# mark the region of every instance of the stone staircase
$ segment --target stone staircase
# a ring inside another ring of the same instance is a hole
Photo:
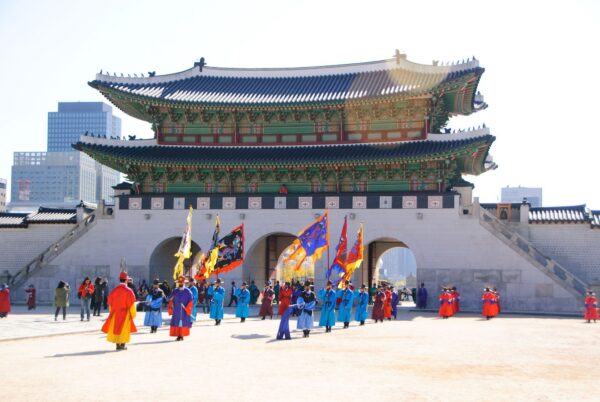
[[[567,269],[562,266],[556,261],[540,252],[533,244],[501,221],[495,216],[483,208],[479,208],[479,221],[481,225],[496,237],[515,251],[546,275],[574,296],[580,298],[584,296],[587,288],[587,284],[574,275]]]
[[[16,289],[24,285],[27,281],[30,278],[52,262],[55,258],[86,233],[95,225],[96,221],[95,212],[86,216],[68,232],[41,253],[34,258],[16,273],[11,278],[8,284],[10,288]]]

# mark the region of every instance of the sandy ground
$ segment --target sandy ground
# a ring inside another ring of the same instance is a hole
[[[419,314],[403,310],[400,320],[358,327],[354,322],[350,329],[335,328],[330,335],[317,328],[308,340],[295,331],[291,341],[275,341],[278,319],[262,321],[252,317],[243,325],[229,315],[218,328],[204,314],[184,342],[174,342],[168,335],[168,327],[164,327],[155,335],[143,327],[134,335],[127,351],[115,352],[99,331],[0,342],[0,370],[2,401],[102,401],[106,400],[149,401],[191,400],[204,401],[256,401],[264,398],[288,401],[398,401],[402,400],[493,401],[600,400],[600,381],[598,375],[600,324],[585,324],[582,319],[514,316],[506,315],[488,322],[475,315],[462,315],[444,321],[429,313]],[[84,331],[100,327],[101,320],[85,323]],[[4,330],[12,324],[3,321]]]

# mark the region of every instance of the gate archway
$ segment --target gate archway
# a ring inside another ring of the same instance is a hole
[[[275,232],[264,236],[253,243],[246,253],[244,278],[249,282],[254,281],[259,287],[269,279],[273,280],[277,279],[276,267],[279,258],[285,249],[290,246],[296,237],[292,234],[284,232]]]
[[[172,237],[167,239],[166,239],[157,245],[151,255],[149,265],[150,280],[157,278],[170,281],[172,279],[173,271],[177,259],[174,255],[177,251],[181,242],[182,237]],[[188,272],[190,266],[193,258],[201,249],[196,243],[192,241],[192,257],[184,262],[184,272]]]

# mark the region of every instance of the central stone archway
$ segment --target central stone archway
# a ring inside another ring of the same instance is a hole
[[[164,240],[156,246],[150,257],[149,268],[150,280],[157,278],[161,280],[172,280],[173,271],[177,258],[174,256],[180,245],[182,237],[172,237]],[[202,249],[192,240],[192,257],[184,262],[184,272],[187,272],[192,262],[193,257]]]
[[[405,243],[399,240],[389,237],[382,237],[368,243],[366,247],[366,265],[369,285],[380,282],[383,278],[380,278],[380,273],[377,268],[377,263],[386,253],[398,248],[406,250],[410,250],[410,247]],[[416,263],[414,254],[410,251],[410,255],[412,258],[412,262],[414,265],[414,274],[416,274]]]
[[[284,232],[274,232],[261,237],[251,245],[246,253],[244,268],[245,268],[244,277],[249,282],[254,281],[260,287],[269,279],[275,280],[277,278],[276,271],[277,262],[283,251],[297,238],[293,234]]]

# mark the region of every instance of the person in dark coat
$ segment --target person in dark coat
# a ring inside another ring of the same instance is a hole
[[[425,287],[424,283],[421,283],[419,288],[417,292],[417,308],[420,309],[426,309],[427,305],[428,293],[426,288]]]
[[[106,283],[99,277],[97,277],[94,282],[95,288],[93,296],[93,316],[97,316],[99,317],[102,315],[100,314],[105,295],[104,295],[106,287]]]
[[[383,286],[379,285],[377,293],[375,294],[373,307],[372,314],[372,319],[376,322],[383,322],[384,316],[384,304],[386,297],[386,295],[384,291]]]
[[[267,281],[264,288],[262,302],[259,314],[259,316],[262,316],[262,320],[265,320],[266,316],[270,316],[271,320],[273,317],[273,311],[272,304],[274,297],[274,292],[271,286],[271,282]]]
[[[27,293],[27,302],[28,310],[31,310],[36,308],[36,290],[33,284],[30,284],[28,288],[24,291]]]

